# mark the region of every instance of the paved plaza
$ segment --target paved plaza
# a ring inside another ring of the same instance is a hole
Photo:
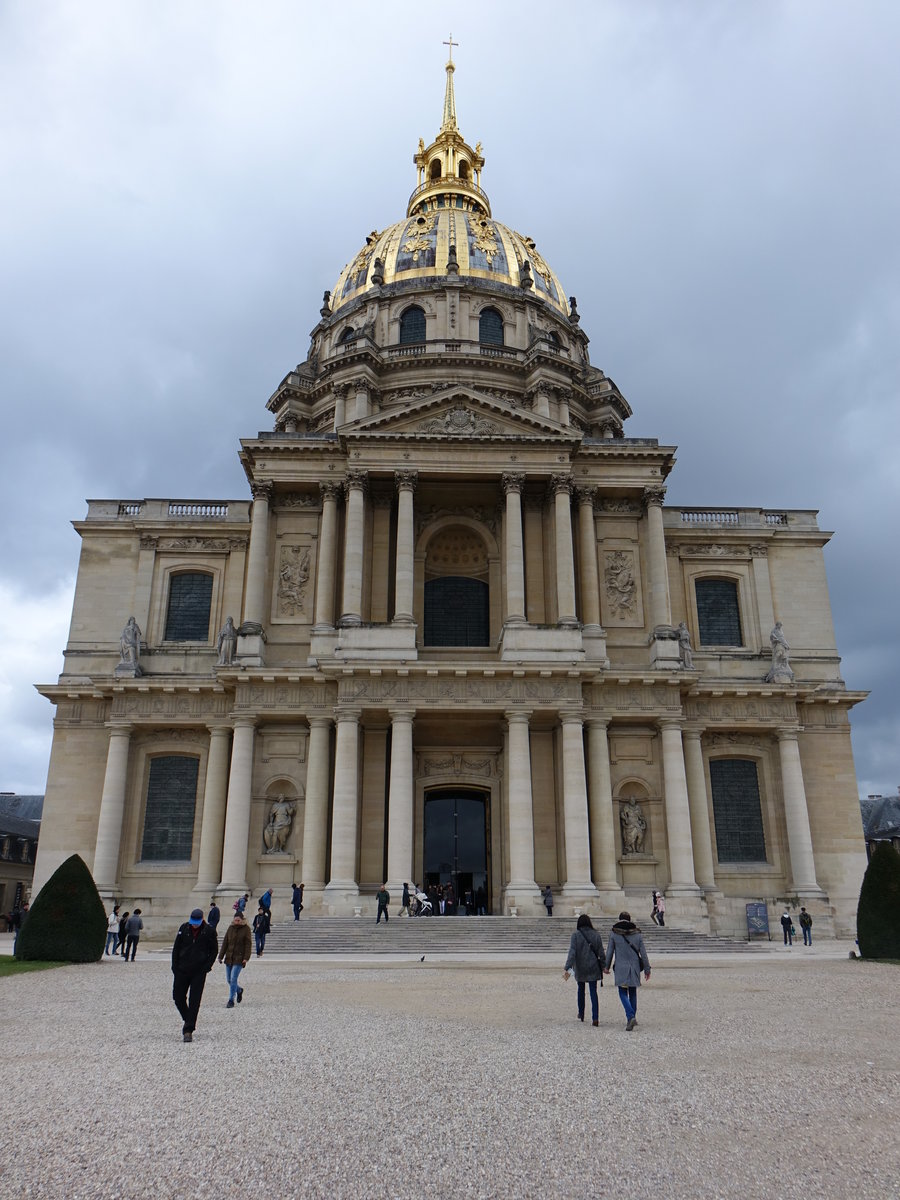
[[[165,948],[142,946],[134,966],[113,960],[2,979],[4,1131],[0,1196],[84,1199],[172,1197],[281,1200],[288,1197],[459,1198],[651,1197],[655,1198],[896,1198],[900,1179],[900,967],[848,961],[846,946],[833,944],[726,956],[656,956],[651,982],[640,990],[638,1029],[627,1035],[615,989],[603,988],[599,1029],[575,1020],[575,984],[561,981],[561,963],[546,959],[382,962],[255,958],[245,973],[245,1003],[228,1011],[223,967],[209,977],[194,1044],[182,1043]]]

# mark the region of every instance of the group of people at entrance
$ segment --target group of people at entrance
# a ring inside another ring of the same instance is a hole
[[[637,1026],[637,990],[641,985],[641,973],[646,981],[650,980],[651,968],[640,930],[632,920],[630,913],[623,911],[612,928],[605,952],[601,934],[595,929],[589,916],[583,913],[578,917],[575,931],[572,935],[563,974],[565,980],[570,979],[570,973],[573,969],[577,986],[577,1019],[583,1022],[585,1018],[586,987],[590,995],[593,1027],[599,1026],[598,984],[602,987],[603,975],[614,971],[614,979],[626,1018],[626,1031],[631,1032]]]
[[[487,892],[484,886],[480,885],[474,889],[466,888],[458,901],[453,882],[444,885],[428,883],[423,891],[415,885],[404,881],[399,916],[434,915],[448,916],[459,915],[487,915]],[[391,901],[385,883],[376,895],[378,906],[377,924],[382,914],[388,919],[387,904]]]
[[[787,907],[780,919],[783,932],[784,945],[789,947],[793,945],[793,940],[796,935],[793,919]],[[803,936],[803,945],[811,947],[812,943],[811,931],[812,927],[812,917],[807,911],[805,906],[801,906],[800,913],[798,919]]]

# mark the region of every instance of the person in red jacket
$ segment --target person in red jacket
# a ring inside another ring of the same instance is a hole
[[[218,940],[216,932],[205,922],[202,910],[198,908],[193,910],[188,921],[179,928],[172,949],[173,999],[183,1020],[183,1042],[192,1042],[207,975],[215,964],[218,952]]]

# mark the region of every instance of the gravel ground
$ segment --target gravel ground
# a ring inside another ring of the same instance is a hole
[[[182,1043],[166,955],[144,949],[125,973],[119,959],[0,980],[5,1034],[1,1077],[6,1104],[0,1179],[1,1197],[255,1199],[369,1197],[387,1199],[611,1197],[790,1199],[900,1196],[900,1040],[900,968],[796,953],[656,960],[651,982],[639,992],[639,1026],[629,1035],[614,988],[602,990],[599,1029],[575,1021],[575,985],[561,980],[561,963],[342,963],[264,958],[250,963],[243,1005],[227,1011],[224,967],[209,976],[194,1044]]]

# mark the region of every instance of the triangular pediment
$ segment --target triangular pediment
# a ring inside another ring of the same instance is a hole
[[[340,435],[349,439],[408,440],[448,438],[454,440],[509,439],[544,442],[553,441],[577,442],[581,436],[579,431],[494,397],[483,394],[474,389],[453,385],[430,396],[410,401],[372,416],[348,423],[340,427]]]

